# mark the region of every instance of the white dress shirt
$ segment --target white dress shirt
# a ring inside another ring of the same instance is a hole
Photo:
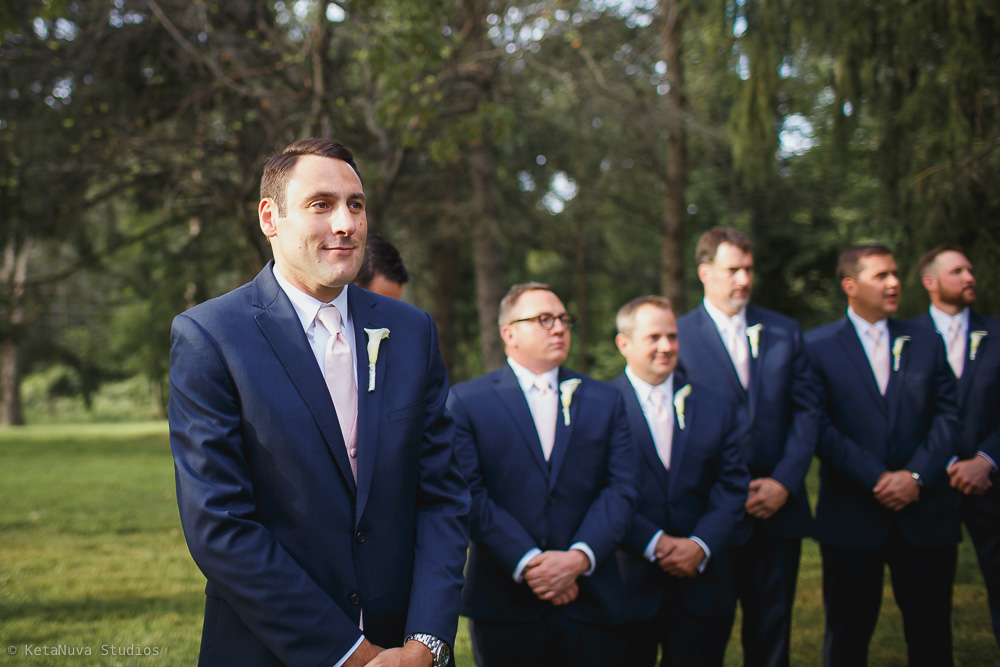
[[[533,410],[534,399],[537,394],[535,383],[536,377],[540,377],[548,381],[558,399],[559,390],[558,377],[558,367],[536,376],[533,372],[527,369],[509,357],[506,361],[514,373],[529,406],[529,410]],[[529,562],[543,551],[536,547],[529,550],[518,563],[513,574],[514,580],[519,583],[523,581],[523,571]],[[577,549],[586,555],[590,564],[582,576],[589,576],[593,572],[596,562],[596,557],[589,546],[583,542],[578,542],[571,545],[570,549]]]

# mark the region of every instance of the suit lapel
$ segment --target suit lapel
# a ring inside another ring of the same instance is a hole
[[[314,419],[344,479],[352,492],[356,492],[356,487],[338,419],[325,381],[290,301],[274,280],[270,262],[253,282],[253,303],[262,310],[255,315],[256,322]]]
[[[657,451],[649,426],[633,386],[625,375],[621,375],[616,383],[622,392],[633,438],[637,445],[647,467],[653,474],[666,496],[668,488],[667,471],[662,462]]]
[[[885,416],[886,412],[885,398],[880,392],[872,368],[856,330],[849,318],[843,318],[842,325],[836,336],[837,342],[860,378],[862,384],[869,393],[873,401]]]
[[[741,401],[745,400],[747,392],[742,385],[735,367],[719,331],[703,304],[697,310],[699,337],[705,347],[724,371],[732,389]]]
[[[694,390],[685,398],[685,427],[680,429],[680,421],[677,414],[676,403],[674,403],[674,425],[671,443],[670,468],[667,474],[668,488],[671,491],[678,486],[673,481],[683,463],[687,442],[687,438],[692,424],[697,417],[697,409],[698,399],[693,396]],[[672,400],[676,401],[676,395],[678,391],[688,384],[682,376],[675,374],[674,379],[674,396]]]
[[[549,463],[550,465],[549,488],[553,487],[558,477],[559,472],[567,454],[573,428],[578,414],[580,402],[586,400],[586,386],[582,383],[578,386],[572,396],[570,408],[570,424],[566,425],[561,402],[561,394],[559,386],[564,381],[578,376],[571,374],[560,367],[556,390],[558,405],[554,444]]]
[[[767,328],[761,324],[759,314],[755,308],[746,307],[747,328],[760,324],[757,350],[758,354],[754,358],[752,346],[750,347],[749,371],[750,375],[748,383],[748,423],[754,423],[756,409],[759,397],[761,376],[761,368],[765,351],[770,340],[770,333]]]
[[[892,353],[895,347],[896,341],[900,334],[899,323],[889,318],[888,322],[889,334],[889,355],[890,361],[889,378],[885,397],[888,408],[888,425],[892,430],[898,411],[900,398],[902,394],[902,388],[905,381],[905,376],[911,355],[906,348],[909,343],[904,344],[899,360],[899,371],[895,370],[896,360]]]
[[[976,360],[970,360],[971,348],[971,331],[987,331],[986,324],[978,314],[970,310],[969,323],[966,342],[966,352],[963,366],[962,375],[958,382],[959,392],[959,404],[964,406],[965,398],[972,385],[974,377],[981,362],[980,360],[985,352],[989,343],[989,336],[983,337],[980,342],[976,355]]]
[[[506,362],[495,379],[494,391],[510,415],[512,422],[521,434],[523,443],[543,474],[549,476],[549,467],[544,458],[540,441],[534,426],[534,421],[523,392],[512,369]],[[557,441],[559,427],[557,418]]]
[[[388,353],[387,349],[391,344],[391,336],[381,342],[375,373],[375,391],[369,392],[369,367],[367,350],[368,338],[365,329],[389,328],[385,321],[377,321],[379,312],[376,301],[360,289],[348,287],[348,301],[354,328],[358,385],[358,498],[355,517],[359,520],[363,513],[370,490],[376,462],[380,431],[382,408],[385,386],[385,370]]]

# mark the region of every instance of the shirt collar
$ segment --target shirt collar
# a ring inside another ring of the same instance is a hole
[[[513,371],[523,392],[526,393],[534,386],[535,378],[540,377],[546,380],[554,392],[558,391],[558,366],[543,373],[537,375],[521,365],[508,356],[506,361]]]
[[[931,304],[929,311],[931,317],[938,332],[946,334],[950,331],[952,321],[956,320],[959,322],[960,332],[965,333],[969,328],[970,309],[966,306],[954,316],[948,315]]]
[[[863,340],[868,330],[872,328],[876,328],[883,337],[887,340],[889,339],[888,318],[882,318],[873,324],[862,318],[854,312],[852,307],[848,307],[847,314],[848,318],[854,326],[859,337]]]
[[[746,306],[742,307],[737,314],[730,317],[712,304],[706,297],[703,301],[704,308],[712,319],[716,326],[721,331],[728,331],[733,325],[746,329]]]
[[[650,399],[651,394],[655,391],[661,391],[667,400],[666,404],[670,405],[673,394],[673,387],[674,373],[671,373],[665,381],[659,385],[651,385],[637,376],[635,374],[630,367],[626,366],[625,373],[633,387],[639,400],[640,404],[646,404]]]
[[[303,292],[292,284],[283,276],[275,264],[272,268],[276,280],[291,302],[294,310],[299,319],[304,331],[308,331],[313,324],[319,309],[327,304]],[[347,294],[349,286],[345,285],[338,296],[329,303],[335,306],[341,314],[342,320],[345,324],[350,321],[349,315]]]

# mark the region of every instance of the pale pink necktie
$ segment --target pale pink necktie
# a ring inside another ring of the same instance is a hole
[[[650,424],[651,430],[658,455],[666,469],[670,470],[670,464],[672,445],[673,425],[669,408],[666,402],[668,398],[658,389],[654,389],[649,396],[654,408]]]
[[[535,378],[533,385],[536,390],[533,405],[532,415],[535,423],[535,427],[542,447],[544,457],[547,462],[551,455],[554,444],[558,407],[555,395],[546,380],[540,376]]]
[[[961,327],[958,318],[954,318],[951,322],[947,347],[947,355],[949,363],[956,377],[961,377],[964,368],[965,348],[965,340],[961,333]]]
[[[342,432],[355,481],[357,480],[357,425],[358,395],[354,372],[354,363],[352,351],[342,330],[342,317],[335,306],[322,307],[316,316],[331,335],[326,347],[324,371],[327,387],[334,404]]]
[[[881,394],[885,394],[889,378],[889,363],[888,346],[883,342],[881,333],[876,327],[872,327],[867,330],[867,334],[873,341],[872,353],[870,364],[872,368]]]
[[[737,322],[732,322],[729,327],[729,352],[741,383],[744,389],[748,388],[749,372],[749,360],[747,350],[748,342],[746,336],[741,334],[742,327]]]

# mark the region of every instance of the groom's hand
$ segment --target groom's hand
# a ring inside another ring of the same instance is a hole
[[[434,658],[433,654],[427,646],[418,641],[410,641],[403,646],[386,650],[378,654],[374,659],[367,663],[368,667],[432,667]]]
[[[371,661],[385,650],[371,643],[365,638],[359,646],[343,665],[343,667],[362,667]]]

